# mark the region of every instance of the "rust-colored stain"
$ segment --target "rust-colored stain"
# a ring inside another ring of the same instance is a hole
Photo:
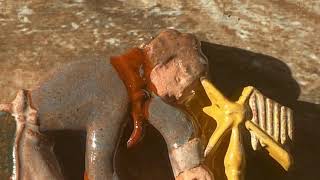
[[[111,57],[110,61],[118,73],[118,74],[124,83],[127,89],[131,104],[131,115],[133,120],[134,126],[133,132],[132,132],[131,136],[127,142],[127,146],[131,147],[138,142],[142,135],[142,130],[143,123],[146,119],[145,110],[147,103],[146,103],[150,96],[148,94],[147,90],[151,87],[148,74],[150,74],[149,66],[148,66],[146,58],[142,49],[137,48],[133,48],[123,55]]]

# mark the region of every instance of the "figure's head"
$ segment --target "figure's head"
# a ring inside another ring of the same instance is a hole
[[[194,35],[186,33],[181,33],[175,30],[164,30],[144,47],[147,58],[150,62],[153,68],[150,74],[150,79],[156,89],[159,96],[166,99],[174,100],[178,102],[180,101],[189,95],[193,86],[198,83],[200,77],[206,74],[208,65],[206,57],[202,54],[200,42]]]

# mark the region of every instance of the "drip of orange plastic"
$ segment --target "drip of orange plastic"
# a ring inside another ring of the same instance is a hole
[[[88,176],[85,170],[84,175],[84,180],[89,180]]]
[[[131,105],[131,116],[133,120],[134,128],[132,133],[127,143],[127,147],[131,147],[136,144],[140,139],[142,135],[143,123],[146,119],[145,109],[148,103],[147,102],[149,97],[148,95],[148,91],[152,91],[156,92],[153,86],[150,81],[150,77],[149,77],[151,70],[151,66],[146,57],[143,49],[137,48],[133,48],[123,55],[111,57],[110,60],[111,63],[118,73],[119,76],[126,86]]]

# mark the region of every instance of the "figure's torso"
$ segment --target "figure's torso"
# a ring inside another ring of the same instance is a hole
[[[113,107],[123,106],[124,103],[128,103],[128,99],[126,90],[122,82],[115,71],[112,66],[107,60],[95,59],[89,59],[70,63],[57,70],[49,79],[31,92],[34,105],[38,111],[41,130],[52,129],[84,129],[88,121],[90,121],[96,116],[113,112],[115,108]]]

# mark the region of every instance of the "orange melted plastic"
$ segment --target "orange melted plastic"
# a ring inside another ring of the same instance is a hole
[[[86,170],[84,173],[84,180],[89,180],[88,176],[87,175]]]
[[[131,114],[134,124],[134,128],[132,134],[127,142],[127,146],[131,147],[136,144],[140,139],[142,135],[142,131],[143,123],[146,119],[147,115],[145,110],[147,106],[148,102],[148,96],[146,91],[152,91],[156,93],[156,91],[150,80],[149,76],[152,68],[144,53],[143,49],[133,48],[126,53],[119,56],[111,57],[110,61],[111,63],[118,73],[119,77],[121,78],[125,85],[130,99],[131,107]]]

